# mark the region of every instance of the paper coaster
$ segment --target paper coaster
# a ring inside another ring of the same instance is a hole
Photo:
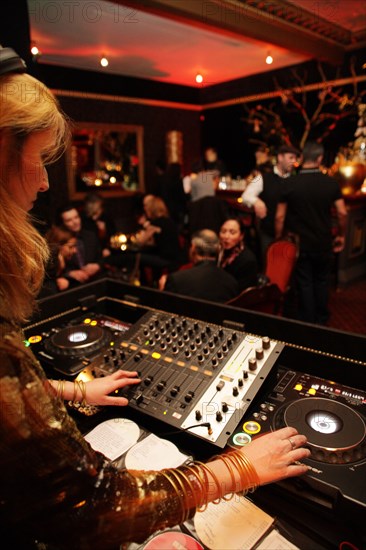
[[[177,467],[185,462],[188,457],[179,451],[179,449],[171,442],[160,438],[153,434],[151,434],[140,441],[129,450],[125,459],[125,465],[127,469],[138,470],[160,470],[166,468],[172,468]]]
[[[138,425],[129,419],[119,418],[114,418],[103,422],[95,427],[94,429],[85,436],[86,441],[88,441],[93,448],[93,449],[102,453],[111,460],[114,460],[120,456],[136,443],[140,435],[140,430]]]

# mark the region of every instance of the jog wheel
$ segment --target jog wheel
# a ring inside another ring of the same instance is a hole
[[[65,328],[54,334],[46,341],[45,348],[51,353],[55,355],[71,357],[76,357],[87,356],[100,349],[107,341],[107,335],[103,328],[96,326],[78,325]]]

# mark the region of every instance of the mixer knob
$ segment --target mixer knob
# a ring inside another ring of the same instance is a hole
[[[223,402],[222,405],[222,410],[224,413],[228,412],[228,410],[229,408],[227,403],[225,402]]]
[[[189,328],[188,330],[188,334],[191,338],[193,334],[193,329],[191,328]]]
[[[215,368],[218,366],[218,362],[219,363],[217,358],[215,357],[213,357],[211,361],[212,363],[212,367]]]
[[[237,387],[235,386],[234,386],[232,391],[233,395],[233,396],[237,396],[239,395],[239,391]]]
[[[119,359],[118,358],[114,358],[113,361],[114,366],[117,367],[119,363]]]
[[[166,321],[165,326],[167,329],[170,327],[170,322],[168,321]]]
[[[162,328],[161,326],[160,331],[163,336],[166,332],[165,328],[163,327]]]
[[[171,343],[172,340],[170,336],[168,335],[166,338],[166,342],[169,343]]]
[[[220,329],[218,333],[218,334],[221,339],[224,335],[224,330],[222,329]]]
[[[266,336],[262,338],[262,343],[263,349],[267,350],[268,349],[270,348],[270,338],[267,336]]]
[[[177,342],[179,347],[182,347],[184,345],[182,339],[178,339],[178,341]]]
[[[235,332],[233,332],[231,336],[232,340],[235,341],[237,340],[237,333]]]
[[[217,355],[218,359],[222,359],[223,355],[222,351],[218,351]]]
[[[177,322],[176,321],[175,317],[172,317],[171,320],[172,325],[173,325]]]
[[[228,348],[226,344],[223,344],[222,346],[222,350],[225,354],[226,352],[227,354]]]
[[[104,362],[107,363],[109,362],[109,355],[105,354],[104,357]]]
[[[260,360],[261,359],[263,359],[264,355],[264,353],[263,348],[258,348],[255,350],[256,356],[256,358]]]
[[[177,332],[174,330],[172,330],[171,333],[172,338],[175,338],[177,336]]]
[[[201,339],[204,340],[206,339],[206,334],[203,330],[201,333]]]
[[[239,378],[238,381],[238,385],[239,387],[243,387],[244,383],[242,378]]]
[[[167,346],[165,342],[161,342],[160,347],[163,351],[164,350],[168,347]]]
[[[257,368],[257,362],[255,358],[250,358],[248,361],[249,370],[251,371],[255,371]]]
[[[187,326],[187,320],[185,319],[182,320],[182,325],[183,327]]]
[[[140,354],[136,354],[134,357],[134,361],[137,362],[142,358]]]
[[[216,386],[216,390],[219,391],[221,391],[225,385],[225,382],[224,381],[220,381]]]
[[[199,324],[198,322],[194,322],[194,323],[193,327],[196,332],[199,328]]]
[[[207,346],[206,345],[203,349],[203,353],[206,355],[210,354],[209,353],[209,350]]]
[[[111,348],[110,352],[112,356],[115,356],[116,354],[116,349],[115,348]]]
[[[188,341],[190,339],[188,334],[186,333],[184,333],[183,336],[184,341]]]
[[[154,329],[154,325],[155,324],[151,323],[149,325],[150,330],[153,330]]]
[[[223,419],[223,417],[221,411],[217,411],[216,414],[216,418],[217,422],[221,422]]]
[[[215,334],[213,338],[215,343],[217,343],[219,338],[217,338],[219,337]]]
[[[201,344],[201,340],[198,336],[195,340],[196,344],[199,345]]]
[[[197,358],[200,363],[204,361],[204,358],[202,354],[199,354],[197,357]]]
[[[178,347],[175,345],[172,346],[172,351],[174,354],[178,353]]]
[[[160,391],[162,391],[164,388],[166,384],[166,382],[164,381],[160,381],[157,385],[157,389]]]
[[[178,333],[182,331],[182,326],[181,325],[177,325],[176,329]]]
[[[244,370],[243,372],[243,376],[244,380],[248,379],[249,378],[249,374],[248,371]]]
[[[215,344],[213,341],[214,340],[210,340],[208,343],[209,348],[212,348],[210,349],[214,348]]]
[[[207,325],[205,331],[206,329],[206,333],[209,334],[211,333],[211,329],[210,326]]]
[[[155,321],[154,321],[156,326],[158,326],[160,323],[159,319],[155,319]]]
[[[189,349],[186,349],[184,352],[185,356],[188,358],[192,357],[191,356],[191,353]]]
[[[194,351],[196,350],[196,347],[194,343],[191,343],[190,346],[191,350]]]
[[[120,357],[121,360],[125,360],[126,359],[126,355],[124,351],[122,350],[121,349],[119,353]]]
[[[227,343],[226,341],[228,347],[230,347],[232,344],[232,340],[229,336],[227,339]]]
[[[144,328],[143,333],[146,337],[149,333],[149,330],[146,328]]]
[[[178,393],[180,391],[180,387],[179,386],[175,386],[171,389],[170,393],[172,397],[175,397]]]
[[[198,410],[196,410],[195,413],[195,417],[197,421],[200,421],[202,419],[202,415],[200,411]]]
[[[144,384],[147,386],[149,386],[153,380],[153,376],[149,375],[151,376],[149,376],[144,380]]]

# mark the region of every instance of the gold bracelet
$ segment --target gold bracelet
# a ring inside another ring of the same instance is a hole
[[[58,380],[56,395],[57,399],[64,400],[64,392],[65,380]]]
[[[221,455],[217,455],[212,458],[209,462],[211,462],[214,460],[221,460],[225,465],[229,472],[231,479],[233,489],[228,493],[224,492],[222,499],[225,501],[231,501],[234,496],[236,491],[235,488],[237,484],[234,473],[229,461],[227,461],[225,457]],[[229,495],[229,497],[226,497],[226,494],[230,494]]]
[[[207,508],[207,498],[205,497],[206,489],[202,480],[198,472],[195,471],[194,467],[185,465],[185,468],[189,470],[197,483],[199,484],[199,495],[198,502],[196,505],[196,509],[200,508],[205,505]]]
[[[186,511],[185,512],[185,507],[182,502],[182,497],[174,481],[170,478],[168,474],[169,470],[163,470],[159,473],[162,475],[167,479],[172,486],[175,491],[178,498],[180,502],[182,510],[181,513],[182,516],[178,523],[179,525],[185,521]]]
[[[212,477],[216,485],[218,494],[219,494],[218,498],[211,501],[214,504],[219,504],[221,500],[222,497],[221,492],[221,488],[220,483],[217,477],[207,465],[201,462],[196,461],[196,465],[197,464]],[[208,476],[207,478],[208,488],[210,484],[208,480]]]
[[[228,459],[237,464],[237,468],[241,477],[244,488],[246,486],[248,490],[252,492],[260,485],[260,481],[257,473],[253,466],[249,460],[244,454],[239,451],[234,451],[225,455]]]

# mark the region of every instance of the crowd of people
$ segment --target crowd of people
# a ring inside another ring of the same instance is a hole
[[[50,247],[32,223],[29,213],[40,192],[48,191],[49,185],[45,163],[53,161],[64,149],[69,131],[67,121],[55,97],[41,82],[27,74],[24,63],[10,47],[0,50],[0,95],[5,106],[0,110],[0,232],[2,244],[0,258],[0,502],[2,539],[16,549],[44,548],[90,550],[119,548],[123,542],[142,542],[153,532],[182,523],[211,501],[227,500],[237,492],[244,493],[260,485],[303,474],[309,469],[301,461],[311,453],[305,447],[307,440],[294,428],[288,427],[263,435],[241,449],[222,454],[206,463],[197,462],[161,471],[142,471],[119,469],[87,443],[65,406],[65,401],[103,405],[125,406],[128,400],[115,394],[116,390],[127,385],[141,383],[136,372],[118,370],[111,375],[86,382],[49,380],[30,348],[25,346],[22,327],[32,314],[50,255]],[[78,213],[71,209],[59,213],[68,231],[50,237],[59,243],[53,254],[59,263],[58,274],[63,274],[69,256],[78,245],[82,228]],[[92,277],[96,275],[96,258],[90,258],[85,246],[78,249],[85,255],[68,275],[73,271]]]
[[[343,250],[347,213],[338,183],[321,169],[324,149],[321,144],[309,141],[301,152],[291,145],[283,145],[278,148],[274,163],[269,160],[267,147],[259,147],[256,155],[257,165],[247,179],[247,184],[241,198],[243,206],[254,213],[257,246],[246,242],[246,229],[241,211],[231,209],[224,200],[216,195],[219,178],[225,171],[225,166],[212,146],[206,149],[201,163],[186,177],[182,176],[180,165],[176,163],[159,172],[159,183],[154,194],[143,196],[142,209],[136,216],[139,228],[133,240],[138,250],[122,252],[110,249],[110,239],[116,230],[115,222],[105,211],[104,201],[96,192],[88,193],[81,209],[69,203],[59,210],[56,222],[45,235],[52,252],[41,297],[90,281],[106,273],[110,267],[138,271],[140,284],[155,286],[166,291],[217,302],[226,302],[243,291],[265,281],[266,255],[268,247],[273,241],[288,233],[295,235],[299,244],[299,254],[284,314],[312,323],[328,324],[328,290],[334,254]]]

